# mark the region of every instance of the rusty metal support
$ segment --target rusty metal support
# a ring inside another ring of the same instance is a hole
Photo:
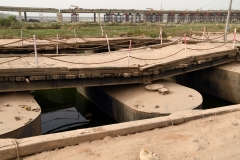
[[[79,14],[76,13],[72,13],[71,16],[71,22],[78,22],[79,20]]]

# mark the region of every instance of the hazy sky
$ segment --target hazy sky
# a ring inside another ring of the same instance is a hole
[[[202,8],[203,10],[212,9],[227,9],[229,5],[230,0],[0,0],[0,6],[7,6],[30,7],[37,7],[65,9],[70,7],[70,5],[75,5],[80,7],[78,8],[98,9],[96,8],[117,9],[141,9],[152,8],[158,10],[160,9],[162,2],[162,8],[165,10],[172,10],[174,9],[179,10],[183,10],[187,9],[190,10],[194,10]],[[240,0],[233,0],[233,4],[232,8],[235,9],[240,9]]]

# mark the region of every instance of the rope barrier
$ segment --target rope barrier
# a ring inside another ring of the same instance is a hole
[[[43,57],[44,57],[58,61],[65,62],[65,63],[78,64],[92,65],[93,64],[102,64],[109,63],[121,60],[129,57],[126,56],[121,58],[119,58],[114,60],[101,62],[97,63],[91,63],[77,62],[73,62],[57,59],[49,56],[45,56],[41,55]],[[170,57],[179,53],[183,50],[185,49],[181,49],[181,50],[173,54],[169,55],[168,56],[154,59],[145,59],[132,56],[130,56],[131,58],[141,60],[157,60],[164,59]]]
[[[19,148],[16,140],[14,138],[12,142],[14,144],[16,149],[17,155],[18,160],[20,160],[19,152]]]
[[[211,39],[205,35],[205,36],[209,41],[213,40],[218,39],[226,35],[227,34],[224,34],[218,37],[217,37]],[[188,37],[191,39],[200,40],[202,41],[202,39],[192,37]]]
[[[222,35],[221,36],[210,39],[209,36],[207,38],[206,35],[204,35],[207,39],[211,41],[212,40],[218,39],[226,35],[233,33],[233,31],[232,31],[228,33],[225,33]],[[197,40],[201,40],[202,42],[202,39],[192,37],[191,35],[189,38]],[[208,36],[208,34],[210,32],[206,32]]]
[[[63,60],[61,60],[51,57],[41,55],[43,56],[41,57],[44,57],[58,61],[65,62],[65,63],[80,64],[90,65],[93,64],[101,64],[113,62],[121,60],[127,58],[127,56],[113,60],[109,61],[102,62],[96,63],[91,63],[77,62],[71,62]]]
[[[23,56],[13,59],[14,60],[9,60],[4,62],[0,62],[0,64],[2,64],[14,61],[21,59],[25,57],[28,57],[30,55],[25,55],[27,56]],[[30,53],[31,54],[34,52]]]
[[[132,56],[129,57],[140,60],[158,60],[167,58],[177,54],[184,50],[185,49],[182,49],[178,51],[177,52],[172,54],[165,57],[158,58],[154,59],[148,59],[140,58]]]
[[[229,43],[227,43],[227,42],[223,44],[212,48],[203,49],[199,49],[189,48],[187,46],[187,49],[192,50],[209,50],[221,47]],[[232,41],[232,40],[231,39],[231,41]],[[229,41],[228,40],[228,42],[229,42]]]
[[[12,42],[4,44],[1,44],[0,46],[3,46],[12,44],[20,42],[23,40],[24,40],[28,41],[26,40],[30,38],[31,37],[28,38],[19,40]]]

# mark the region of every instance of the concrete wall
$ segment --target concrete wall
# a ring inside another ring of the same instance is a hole
[[[19,128],[10,132],[0,135],[0,138],[25,138],[35,136],[41,135],[41,114],[39,114],[39,116],[30,123]]]
[[[0,96],[0,138],[22,138],[36,136],[41,135],[41,109],[37,102],[35,100],[33,96],[28,92],[17,92],[13,93],[9,92],[10,93],[1,93]],[[1,160],[1,155],[0,158]]]
[[[78,87],[77,89],[79,93],[80,93],[92,101],[105,112],[114,119],[119,122],[124,122],[138,120],[151,118],[156,117],[163,116],[162,114],[158,113],[151,113],[141,112],[133,109],[128,106],[127,106],[113,97],[110,96],[99,89],[97,88],[99,87],[89,87],[81,88],[83,87]]]
[[[207,69],[197,71],[178,76],[176,76],[176,79],[177,83],[190,87],[204,93],[229,101],[233,103],[240,103],[240,74],[238,70],[239,66],[238,66],[234,63],[230,64],[224,65],[218,67],[214,67]]]
[[[61,89],[57,89],[45,90],[39,91],[37,92],[41,92],[42,95],[49,100],[56,103],[70,103],[75,102],[75,95],[76,89],[74,88],[65,88]]]

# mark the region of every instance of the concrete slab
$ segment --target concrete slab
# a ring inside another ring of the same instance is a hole
[[[160,84],[169,89],[169,93],[165,95],[158,92],[158,90],[154,91],[147,90],[144,85],[137,84],[112,86],[92,87],[84,87],[86,88],[78,87],[77,89],[78,91],[92,101],[114,119],[119,122],[123,122],[136,120],[168,115],[172,113],[184,110],[200,109],[203,101],[201,94],[194,90],[177,84],[169,81],[161,80],[160,81],[156,81],[152,84],[155,85]]]
[[[41,109],[40,107],[29,92],[17,92],[15,93],[0,93],[0,138],[21,138],[39,135],[41,134],[41,118],[40,120]]]

